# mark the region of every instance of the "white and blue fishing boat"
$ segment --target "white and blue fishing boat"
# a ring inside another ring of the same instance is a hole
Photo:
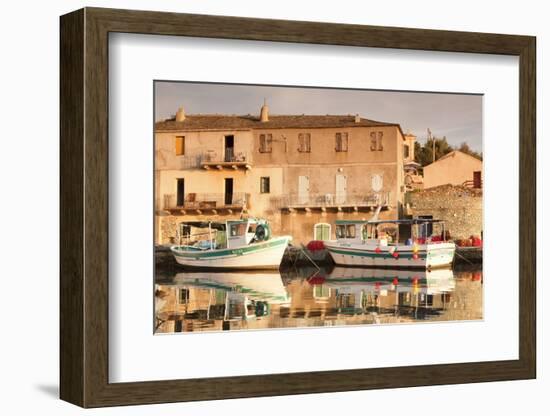
[[[224,269],[278,269],[285,251],[292,237],[288,236],[273,237],[267,220],[252,218],[243,219],[229,220],[224,222],[204,221],[182,222],[179,228],[179,236],[180,244],[171,247],[171,251],[178,263],[189,268]]]
[[[444,222],[439,220],[414,218],[399,220],[374,220],[366,221],[344,220],[336,221],[336,240],[325,241],[324,244],[336,264],[343,266],[354,266],[396,268],[419,268],[428,269],[440,267],[446,267],[452,264],[455,252],[455,244],[451,241],[447,241]],[[406,235],[400,240],[400,232]]]

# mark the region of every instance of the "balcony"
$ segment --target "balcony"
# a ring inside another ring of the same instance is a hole
[[[276,198],[272,201],[277,207],[277,209],[290,211],[290,212],[302,210],[308,212],[314,210],[318,210],[322,212],[331,211],[341,212],[346,211],[370,211],[381,205],[383,209],[390,209],[390,192],[371,192],[373,193],[355,194],[350,195],[348,194],[342,195],[326,193],[327,194],[291,194]]]
[[[231,194],[215,193],[188,193],[180,205],[175,194],[165,194],[163,200],[163,210],[173,215],[197,215],[208,214],[210,215],[239,213],[247,211],[250,194],[246,193],[235,193]]]
[[[222,155],[219,155],[215,152],[209,152],[205,153],[200,156],[200,167],[206,170],[214,169],[221,170],[227,169],[232,170],[237,170],[241,169],[248,170],[252,168],[251,160],[249,156],[246,152],[235,152],[233,148],[229,148],[224,151]]]

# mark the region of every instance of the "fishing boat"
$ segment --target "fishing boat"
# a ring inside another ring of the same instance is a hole
[[[415,218],[398,220],[344,220],[336,221],[336,240],[326,241],[324,243],[336,265],[393,268],[418,268],[429,269],[441,267],[447,267],[452,264],[455,253],[455,244],[451,241],[447,241],[444,222],[440,220]]]
[[[229,220],[224,222],[204,221],[182,222],[179,228],[179,236],[180,244],[171,247],[171,251],[177,262],[183,266],[190,268],[223,269],[278,269],[285,251],[292,237],[288,236],[273,237],[267,220],[252,218]]]

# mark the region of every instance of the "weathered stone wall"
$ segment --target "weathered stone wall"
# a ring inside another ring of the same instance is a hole
[[[328,223],[331,227],[331,238],[335,240],[335,221],[347,219],[352,220],[366,220],[372,218],[373,211],[362,211],[356,212],[347,210],[346,212],[322,212],[316,211],[306,212],[302,210],[292,212],[277,210],[271,210],[266,212],[260,217],[268,220],[274,235],[292,235],[294,245],[306,244],[314,239],[314,225],[318,223]],[[238,219],[240,214],[235,212],[235,214],[213,215],[204,216],[198,215],[156,215],[156,240],[157,244],[177,244],[177,231],[179,223],[187,221],[203,221],[207,220],[218,221],[226,221],[230,219]],[[398,219],[398,214],[397,209],[381,210],[379,217],[381,219]],[[255,213],[250,213],[252,217]]]
[[[444,220],[446,223],[446,229],[450,231],[452,239],[469,238],[471,235],[480,236],[483,229],[483,194],[481,189],[473,189],[460,186],[443,185],[429,189],[414,191],[407,193],[405,200],[409,207],[408,213],[415,216],[424,215],[431,215],[435,218]]]

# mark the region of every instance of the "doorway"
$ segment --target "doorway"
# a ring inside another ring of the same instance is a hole
[[[233,199],[233,187],[234,183],[233,182],[233,178],[225,178],[225,189],[224,204],[227,205],[232,205]]]
[[[347,178],[345,175],[341,174],[337,174],[336,177],[336,203],[339,204],[343,204],[346,202],[347,196]]]
[[[180,207],[184,206],[185,190],[185,182],[183,178],[178,178],[177,181],[177,201],[176,206]]]
[[[307,176],[299,176],[298,181],[298,203],[302,205],[307,204],[309,201],[309,177]]]
[[[225,152],[224,161],[226,162],[230,162],[234,161],[234,136],[232,135],[226,135],[224,140]]]
[[[482,186],[482,182],[481,171],[474,171],[473,174],[473,187],[477,189],[480,189]]]

